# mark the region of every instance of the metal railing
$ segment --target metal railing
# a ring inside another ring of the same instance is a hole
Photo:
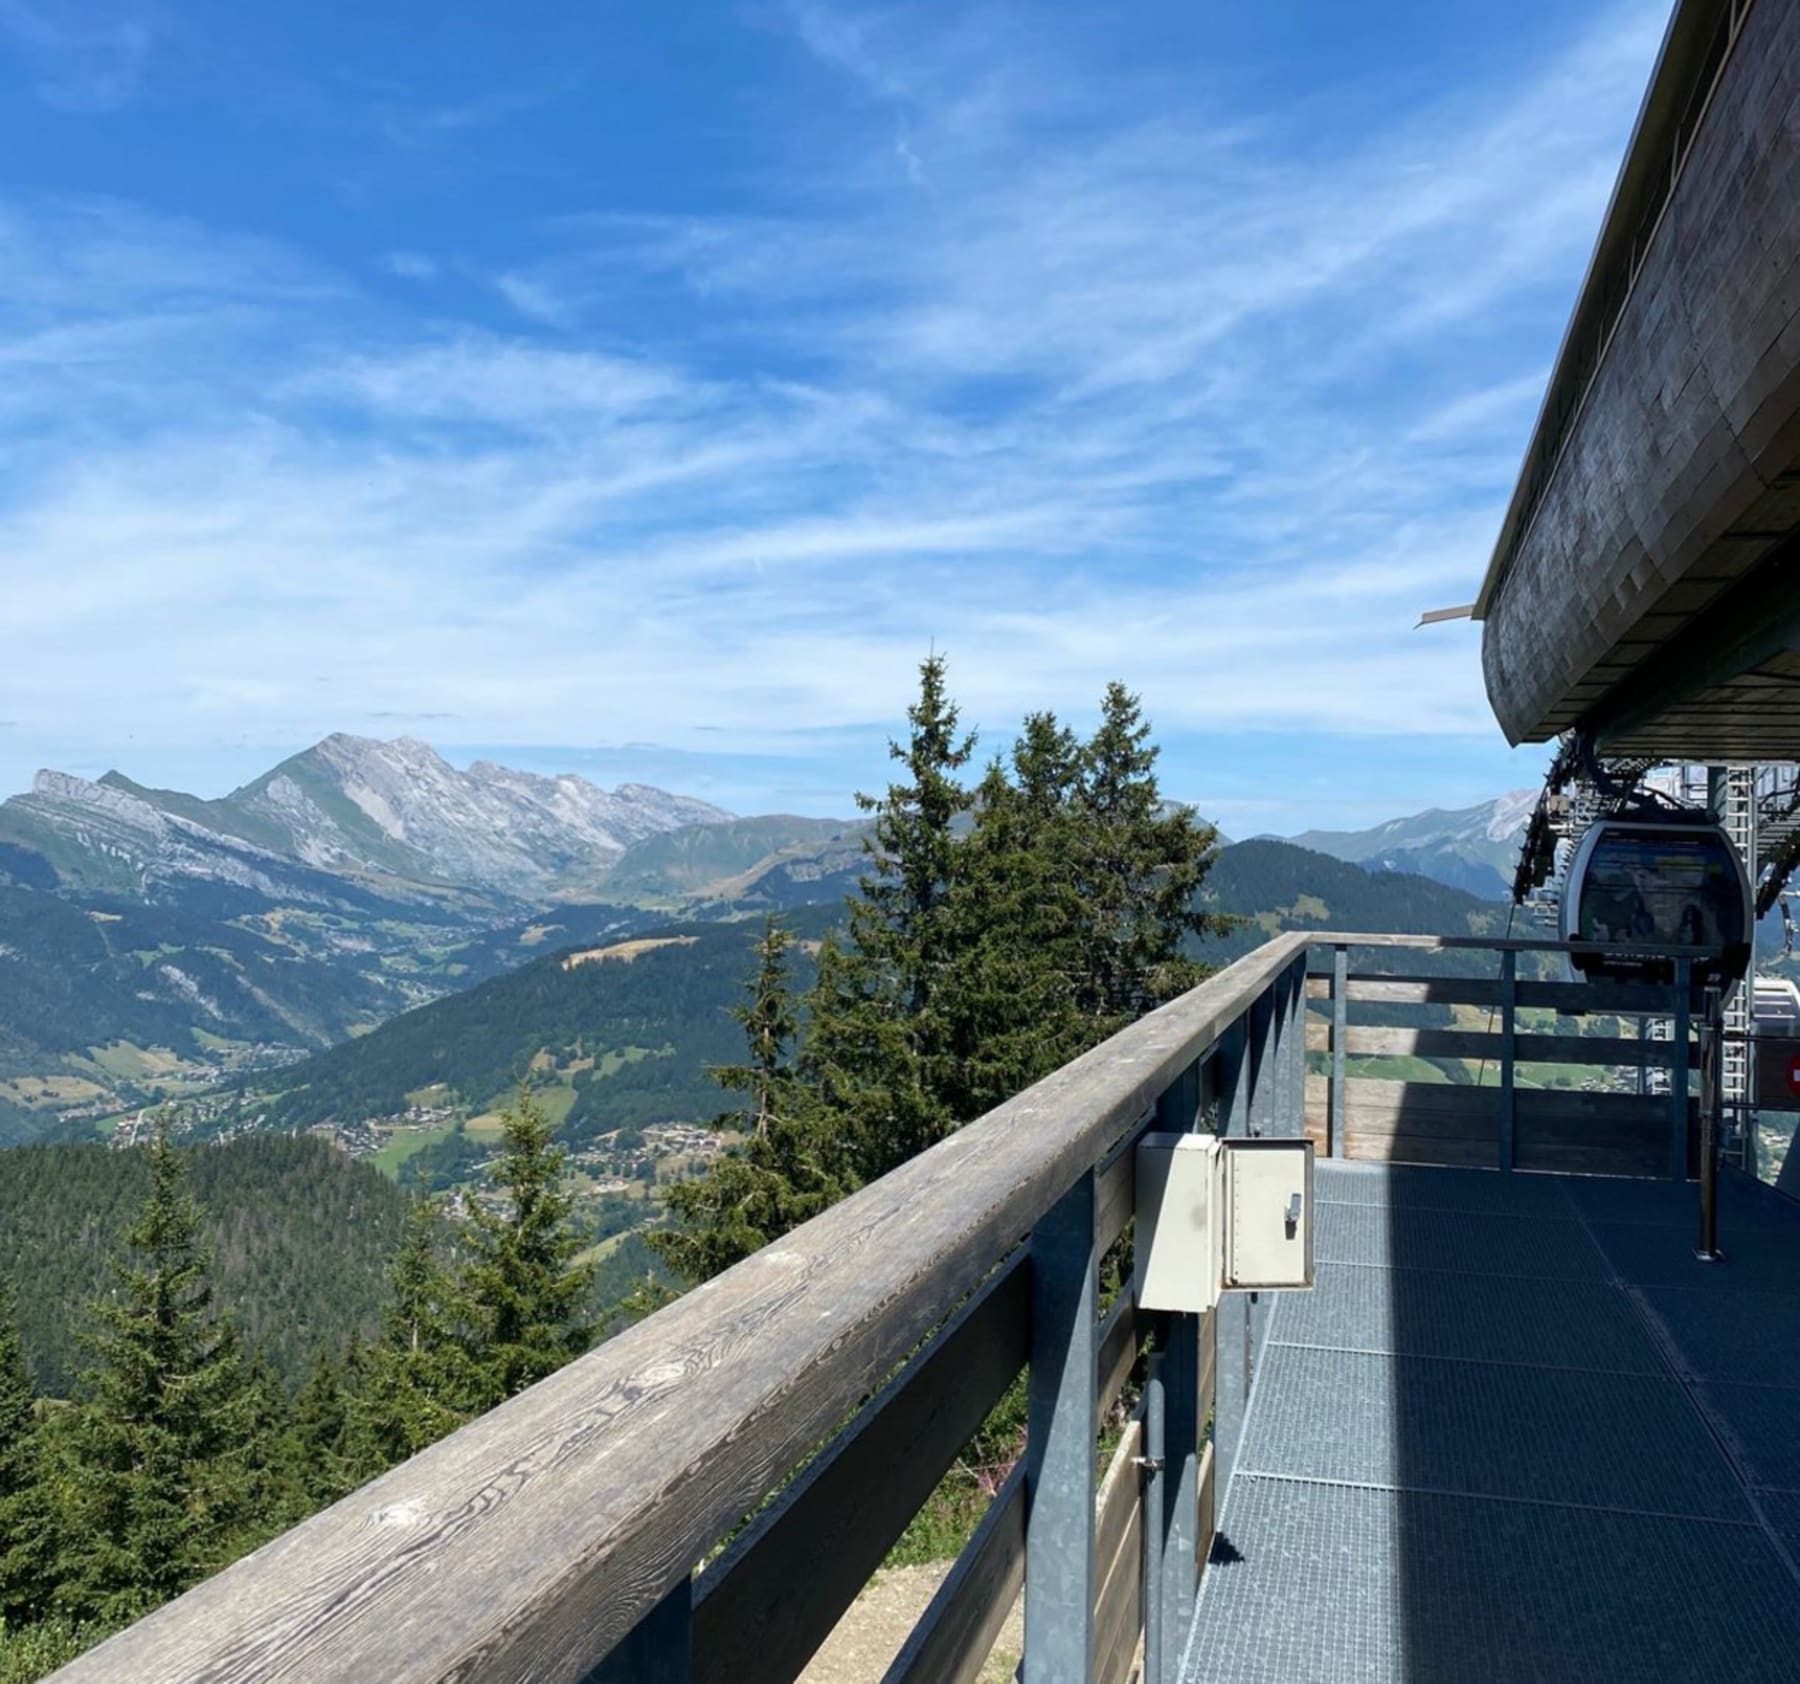
[[[1308,1080],[1307,1129],[1321,1152],[1342,1156],[1478,1167],[1685,1178],[1695,1166],[1695,998],[1690,977],[1696,964],[1717,956],[1705,949],[1644,946],[1635,952],[1666,961],[1673,975],[1667,984],[1521,977],[1521,956],[1567,956],[1592,945],[1545,940],[1334,934],[1316,939],[1330,966],[1309,977],[1309,995],[1319,1010],[1308,1022],[1307,1045],[1323,1069]],[[1485,1028],[1356,1024],[1350,1020],[1354,1005],[1379,1008],[1391,1021],[1394,1007],[1475,1008],[1487,1018]],[[1350,1060],[1472,1061],[1479,1071],[1474,1085],[1351,1073]],[[1485,976],[1373,968],[1378,960],[1404,964],[1409,953],[1454,956],[1492,969]],[[1644,1037],[1580,1032],[1594,1016],[1669,1026],[1666,1035]],[[1581,1074],[1576,1085],[1547,1086],[1520,1081],[1521,1064]],[[1662,1072],[1661,1092],[1645,1093],[1641,1074]],[[1632,1071],[1630,1084],[1609,1083],[1607,1074]],[[1521,1012],[1551,1021],[1521,1026]]]
[[[1350,949],[1397,938],[1299,934],[1280,936],[869,1187],[121,1633],[57,1675],[64,1684],[226,1684],[425,1680],[774,1684],[796,1678],[1023,1368],[1029,1376],[1025,1450],[886,1674],[887,1684],[972,1681],[1023,1587],[1026,1684],[1116,1684],[1143,1643],[1150,1684],[1168,1684],[1179,1661],[1248,1397],[1257,1310],[1239,1293],[1204,1318],[1140,1312],[1128,1282],[1102,1314],[1099,1266],[1134,1214],[1134,1142],[1148,1128],[1294,1136],[1307,1126],[1308,952],[1332,954],[1327,1147],[1357,1149],[1360,1121],[1341,1066],[1357,1045],[1346,1012],[1368,980],[1344,963]],[[1146,1380],[1104,1472],[1097,1454],[1103,1418],[1138,1374]],[[1503,1010],[1572,986],[1518,980],[1511,942],[1498,996]],[[1405,981],[1431,1002],[1451,978]]]

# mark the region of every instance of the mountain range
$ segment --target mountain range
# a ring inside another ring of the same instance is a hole
[[[1433,809],[1357,831],[1311,830],[1286,838],[1293,845],[1376,870],[1416,874],[1488,899],[1509,898],[1522,839],[1538,795],[1524,789],[1469,808],[1453,810]]]
[[[145,895],[195,880],[238,886],[272,898],[330,900],[347,881],[405,900],[436,900],[445,891],[526,902],[590,893],[635,842],[675,828],[724,822],[732,816],[707,803],[634,783],[608,791],[572,774],[548,778],[479,761],[460,772],[424,743],[406,738],[385,742],[338,734],[283,762],[220,800],[142,787],[116,771],[94,782],[53,771],[40,772],[30,792],[0,803],[0,864],[11,873],[54,871],[59,882]]]
[[[741,1053],[741,1031],[729,1016],[753,967],[759,924],[741,920],[662,923],[652,934],[573,951],[563,948],[390,1021],[261,1082],[252,1108],[274,1126],[347,1125],[400,1113],[429,1092],[436,1102],[480,1113],[502,1104],[527,1072],[560,1121],[563,1142],[578,1149],[607,1129],[703,1121],[727,1103],[709,1073]],[[1207,877],[1208,908],[1231,916],[1237,927],[1207,940],[1198,956],[1223,965],[1286,928],[1466,935],[1496,933],[1505,911],[1494,903],[1418,876],[1377,873],[1269,838],[1223,848]],[[799,940],[793,962],[797,987],[811,979],[811,949],[838,918],[836,905],[820,903],[800,909],[788,922]]]
[[[575,775],[544,777],[480,761],[460,771],[424,743],[332,736],[218,800],[145,786],[116,771],[95,780],[44,770],[28,792],[0,803],[0,1143],[26,1138],[334,1044],[440,995],[478,982],[558,944],[600,941],[694,902],[728,913],[795,903],[794,875],[820,882],[862,858],[856,827],[801,818],[737,819],[712,804],[635,783],[607,791]],[[617,872],[626,901],[611,899],[603,885]]]
[[[28,792],[0,803],[0,1144],[87,1130],[102,1116],[282,1065],[365,1035],[393,1017],[566,948],[594,949],[685,920],[716,921],[838,903],[866,868],[867,823],[773,814],[736,817],[711,804],[635,783],[608,790],[575,775],[546,777],[480,761],[461,771],[423,742],[333,735],[217,800],[149,787],[115,771],[95,780],[45,770]],[[1501,893],[1528,799],[1520,795],[1458,813],[1427,813],[1362,832],[1304,834],[1317,876],[1320,852],[1376,870],[1413,871],[1480,896]]]

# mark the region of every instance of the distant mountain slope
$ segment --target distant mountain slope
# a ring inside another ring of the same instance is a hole
[[[292,1056],[283,1049],[323,1047],[394,1012],[426,992],[418,980],[325,958],[253,928],[120,899],[78,904],[36,891],[0,886],[0,1146],[36,1138],[78,1120],[151,1100],[161,1093],[211,1081],[247,1061]]]
[[[232,1072],[331,1044],[411,1006],[529,959],[559,941],[598,940],[622,925],[618,906],[579,906],[631,847],[667,830],[725,821],[720,808],[637,784],[605,791],[575,776],[544,778],[481,761],[460,772],[423,743],[332,736],[220,800],[145,786],[115,771],[97,780],[41,771],[30,791],[0,803],[0,1145],[59,1133],[106,1113],[190,1090]],[[791,823],[769,837],[770,849],[793,840]],[[744,869],[733,854],[720,871]]]
[[[1486,898],[1509,898],[1521,841],[1537,794],[1532,791],[1516,791],[1474,807],[1457,810],[1433,809],[1359,831],[1308,831],[1286,839],[1293,845],[1378,870],[1415,873]]]
[[[373,1330],[386,1294],[385,1269],[402,1233],[407,1197],[372,1166],[354,1161],[322,1140],[265,1136],[200,1148],[192,1155],[193,1189],[206,1207],[220,1301],[230,1306],[242,1334],[265,1351],[291,1385],[300,1381],[316,1347]],[[25,1343],[41,1387],[64,1396],[88,1359],[80,1343],[83,1303],[109,1289],[109,1267],[148,1190],[146,1155],[142,1150],[113,1151],[95,1144],[23,1147],[6,1154],[0,1180],[0,1270],[17,1284]]]
[[[614,937],[585,953],[563,949],[460,993],[430,1003],[257,1084],[267,1096],[267,1121],[284,1127],[392,1116],[420,1091],[443,1083],[455,1100],[478,1109],[500,1099],[527,1070],[573,1091],[565,1129],[577,1141],[599,1127],[703,1119],[722,1109],[723,1099],[706,1070],[740,1057],[738,1030],[728,1015],[750,970],[759,923],[742,920],[722,923],[662,922],[628,942]],[[1205,958],[1223,964],[1284,928],[1327,928],[1449,934],[1482,933],[1504,918],[1503,908],[1421,877],[1375,873],[1282,842],[1254,841],[1223,849],[1208,880],[1208,904],[1249,919],[1246,927],[1205,947]],[[788,916],[803,938],[821,935],[840,915],[835,901],[798,909]]]
[[[724,1107],[725,1097],[707,1073],[711,1067],[741,1058],[741,1032],[729,1015],[751,970],[760,925],[744,920],[710,924],[663,924],[644,938],[552,953],[471,989],[434,1001],[256,1085],[267,1095],[266,1121],[283,1128],[387,1116],[403,1110],[414,1091],[442,1084],[456,1100],[476,1108],[504,1099],[522,1076],[533,1071],[542,1079],[564,1079],[575,1095],[564,1133],[575,1140],[593,1128],[706,1119]],[[792,920],[802,937],[818,937],[837,916],[837,909],[821,906]],[[808,963],[802,950],[796,970],[803,982]]]
[[[0,872],[17,885],[42,890],[61,889],[220,909],[274,902],[355,909],[383,900],[424,907],[456,901],[443,890],[393,881],[376,890],[365,881],[323,871],[295,855],[267,846],[271,834],[224,803],[209,803],[170,792],[145,790],[113,772],[96,782],[53,771],[39,772],[31,791],[0,803]]]
[[[1242,955],[1283,929],[1330,929],[1371,933],[1463,935],[1493,933],[1505,921],[1506,907],[1418,875],[1374,872],[1286,842],[1256,838],[1222,850],[1207,880],[1205,898],[1211,908],[1245,918],[1248,924],[1228,936],[1208,940],[1203,955],[1216,964]]]
[[[770,815],[726,820],[666,831],[634,843],[605,877],[602,890],[611,900],[656,905],[729,898],[782,860],[796,865],[824,857],[834,844],[848,843],[858,858],[862,858],[861,837],[866,827],[850,821],[782,815]]]

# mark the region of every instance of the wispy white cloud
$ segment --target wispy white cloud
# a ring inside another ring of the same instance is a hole
[[[873,108],[864,137],[754,215],[592,214],[544,227],[488,280],[517,313],[511,328],[399,316],[343,275],[276,244],[155,218],[118,203],[0,205],[0,449],[0,570],[11,628],[0,699],[24,739],[115,741],[122,710],[161,741],[199,743],[254,722],[262,740],[289,740],[388,716],[454,715],[468,740],[520,744],[597,740],[745,746],[892,717],[927,644],[949,647],[971,716],[1001,725],[1043,702],[1072,708],[1123,674],[1167,728],[1468,737],[1491,731],[1469,628],[1413,634],[1415,615],[1479,578],[1556,324],[1543,290],[1572,286],[1655,42],[1654,5],[1618,6],[1532,82],[1465,92],[1303,166],[1280,112],[1201,116],[1189,105],[1100,98],[1078,71],[1004,51],[1007,14],[986,12],[946,40],[808,3],[787,14],[801,47]],[[1525,305],[1544,319],[1530,344],[1505,324]],[[390,272],[428,279],[431,260],[392,252]]]
[[[141,86],[159,26],[157,15],[142,5],[116,0],[0,0],[0,49],[9,44],[23,60],[44,104],[73,113],[105,113],[129,103]]]
[[[425,281],[435,279],[439,272],[440,266],[437,260],[426,254],[407,251],[396,251],[386,254],[381,260],[382,267],[398,278]]]

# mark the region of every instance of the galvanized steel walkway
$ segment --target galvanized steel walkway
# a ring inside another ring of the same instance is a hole
[[[1694,1189],[1672,1184],[1321,1162],[1318,1168],[1317,1291],[1277,1297],[1184,1673],[1206,1684],[1626,1683],[1800,1680],[1800,1208],[1756,1184],[1732,1178],[1721,1191],[1721,1266],[1693,1259]]]

